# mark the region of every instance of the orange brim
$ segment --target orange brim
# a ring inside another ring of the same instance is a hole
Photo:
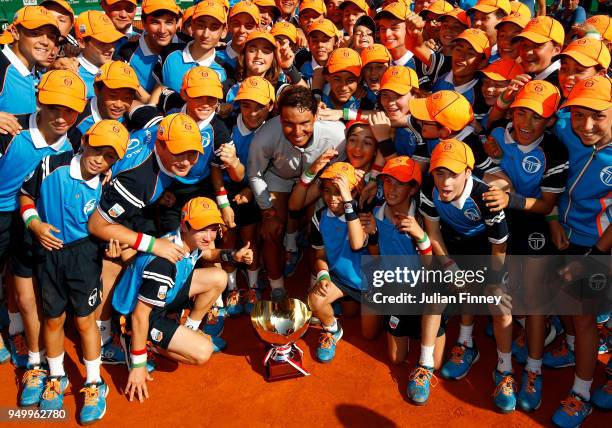
[[[484,13],[488,13],[487,14],[495,11],[500,8],[490,5],[476,5],[474,6],[468,10],[468,12],[472,10],[477,10]]]
[[[567,101],[559,108],[561,109],[572,106],[578,106],[587,108],[592,110],[599,111],[604,111],[612,107],[612,102],[608,101],[595,99],[591,98],[582,98],[578,97]]]
[[[410,99],[409,104],[410,113],[414,118],[418,120],[431,122],[435,122],[434,118],[429,112],[427,108],[427,98],[419,98],[415,99]]]
[[[511,104],[510,108],[515,108],[519,107],[528,108],[542,117],[547,118],[551,117],[556,111],[556,110],[549,108],[543,104],[534,101],[529,99],[518,99]]]
[[[481,73],[492,80],[497,81],[506,81],[511,79],[508,79],[504,76],[496,72],[486,71],[481,70]]]
[[[110,139],[104,136],[96,135],[89,135],[88,142],[89,146],[98,147],[108,146],[113,148],[117,154],[121,160],[125,154],[126,150],[126,146],[123,145],[118,142],[110,140]]]
[[[522,32],[514,37],[513,37],[512,41],[514,41],[520,38],[525,38],[537,44],[542,44],[552,40],[552,39],[543,35],[534,32],[528,31],[524,32]]]
[[[562,52],[559,56],[568,56],[578,62],[581,66],[586,67],[592,67],[598,65],[602,65],[598,61],[592,58],[587,55],[577,51],[570,51],[566,52]]]
[[[41,104],[52,105],[59,105],[67,107],[72,109],[80,113],[84,110],[87,103],[87,99],[74,97],[63,93],[52,92],[43,90],[38,92],[38,100]]]
[[[216,224],[224,224],[224,222],[220,215],[210,214],[212,215],[207,215],[202,218],[193,219],[189,219],[188,222],[191,227],[196,230],[201,230],[209,226]]]
[[[430,173],[437,168],[443,167],[448,169],[456,174],[463,172],[469,166],[464,163],[451,158],[432,158],[430,162],[429,171]]]
[[[201,140],[197,141],[181,140],[166,140],[165,142],[168,149],[172,154],[176,155],[191,151],[196,151],[201,154],[205,154],[201,142]]]
[[[118,31],[114,30],[112,31],[107,31],[100,33],[92,35],[90,36],[97,40],[104,43],[114,43],[126,36]]]
[[[128,89],[138,90],[140,85],[136,82],[120,79],[107,79],[102,81],[105,86],[111,89],[130,88]]]
[[[341,66],[333,68],[328,68],[328,72],[331,74],[337,73],[338,72],[345,71],[349,72],[357,77],[361,76],[361,66],[357,65],[353,65],[349,66]]]
[[[223,94],[223,90],[221,86],[216,86],[209,85],[203,86],[192,87],[185,90],[185,91],[190,98],[196,98],[204,96],[211,96],[218,99],[222,99],[224,98]]]
[[[250,100],[256,102],[261,105],[266,106],[268,106],[272,100],[272,99],[261,94],[248,93],[246,92],[242,94],[238,94],[234,99],[235,101],[246,100]]]
[[[327,31],[321,28],[315,28],[308,32],[308,36],[313,33],[317,31],[321,32],[329,37],[335,37],[337,36],[337,32],[336,34],[332,33],[332,30],[330,29]]]
[[[290,34],[290,32],[288,31],[282,30],[278,30],[273,33],[274,37],[280,36],[284,36],[288,38],[292,43],[296,43],[297,42],[297,38],[296,34]]]

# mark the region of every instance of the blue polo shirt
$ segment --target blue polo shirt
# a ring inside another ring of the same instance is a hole
[[[158,74],[161,60],[159,55],[151,51],[147,44],[144,36],[141,36],[138,41],[125,43],[117,53],[117,58],[129,63],[134,70],[142,87],[150,93],[160,81]]]
[[[95,77],[99,71],[99,67],[96,66],[90,62],[81,54],[77,58],[79,65],[78,69],[78,73],[85,83],[87,90],[87,98],[91,98],[95,96],[94,87],[94,81]]]
[[[197,63],[193,58],[190,51],[193,41],[188,43],[186,47],[182,50],[178,50],[171,53],[164,62],[162,69],[162,80],[164,85],[180,93],[180,91],[184,75],[192,68],[199,66],[206,66],[217,72],[222,83],[228,78],[226,72],[221,63],[216,51],[208,58]]]
[[[36,87],[39,82],[39,77],[35,70],[28,70],[26,67],[11,49],[9,45],[5,45],[0,53],[0,111],[15,114],[28,114],[36,111]]]
[[[475,119],[480,121],[487,117],[490,108],[486,103],[482,90],[482,81],[476,77],[469,82],[462,85],[456,86],[453,81],[453,75],[452,71],[450,71],[442,76],[432,85],[432,92],[438,92],[442,90],[450,90],[455,91],[463,95],[469,102],[472,106]]]

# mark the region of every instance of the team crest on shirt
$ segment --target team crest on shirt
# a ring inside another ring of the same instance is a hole
[[[608,166],[604,168],[603,168],[600,173],[600,179],[602,183],[609,187],[612,186],[612,166]]]
[[[163,300],[166,298],[167,294],[168,286],[160,286],[157,293],[157,297],[158,299]]]
[[[476,221],[480,220],[481,217],[477,210],[474,208],[470,208],[464,211],[464,215],[470,220],[475,222]]]
[[[533,156],[526,156],[522,161],[522,167],[524,171],[530,174],[533,174],[538,172],[542,166],[542,163],[537,157]]]
[[[96,203],[96,199],[90,199],[85,205],[83,209],[83,213],[87,216],[88,215],[94,210]]]
[[[202,135],[202,147],[204,148],[210,145],[211,143],[211,138],[210,133],[206,132]]]
[[[150,335],[153,341],[154,340],[156,342],[161,342],[161,341],[163,338],[163,333],[155,328],[152,328],[150,332]]]
[[[125,212],[125,210],[120,204],[116,203],[109,209],[108,213],[112,218],[116,218],[118,217]]]

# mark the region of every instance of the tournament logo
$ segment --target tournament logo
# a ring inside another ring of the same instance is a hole
[[[464,210],[464,215],[470,220],[475,222],[479,220],[480,220],[481,216],[480,215],[475,208],[470,208],[465,211]]]
[[[98,290],[96,287],[90,294],[88,298],[88,305],[91,307],[93,307],[97,301],[98,291]]]
[[[116,203],[109,209],[108,213],[112,218],[116,218],[118,217],[125,212],[125,210],[120,204]]]
[[[204,132],[202,136],[202,147],[204,148],[210,145],[212,140],[211,136],[208,132]]]
[[[608,166],[604,168],[603,168],[600,173],[600,179],[602,183],[609,187],[612,186],[612,166]]]
[[[168,286],[160,286],[158,290],[157,297],[157,298],[164,301],[167,295]]]
[[[589,278],[589,283],[588,281],[589,286],[592,290],[597,291],[601,290],[606,286],[607,282],[607,278],[605,274],[601,273],[595,273],[597,274],[592,274]]]
[[[155,328],[152,328],[150,332],[150,335],[153,340],[160,343],[163,338],[163,333]]]
[[[138,139],[130,139],[129,144],[128,142],[127,150],[130,151],[134,149],[139,146],[140,142],[140,140]]]
[[[526,156],[522,161],[522,167],[524,171],[530,174],[533,174],[538,172],[542,166],[541,162],[537,157],[533,156]]]
[[[545,243],[546,242],[545,237],[542,233],[536,232],[532,232],[528,237],[528,244],[531,249],[535,251],[539,251],[540,250],[544,247]]]
[[[83,213],[87,216],[95,209],[96,203],[96,199],[90,199],[85,205],[83,209]]]

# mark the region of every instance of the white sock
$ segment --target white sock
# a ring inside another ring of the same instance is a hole
[[[575,336],[573,335],[566,334],[566,342],[568,346],[568,348],[572,351],[574,351],[575,347]]]
[[[541,374],[542,360],[543,359],[533,359],[529,357],[528,356],[525,368],[525,370],[539,374]]]
[[[511,352],[507,353],[502,352],[498,350],[497,351],[498,357],[498,361],[497,368],[498,372],[503,373],[508,372],[512,372],[512,362],[511,360],[512,354]]]
[[[201,320],[194,320],[189,317],[187,317],[186,322],[185,320],[184,326],[193,330],[196,331],[198,330],[201,322]]]
[[[251,288],[257,288],[258,284],[257,285],[260,268],[259,268],[255,270],[247,270],[248,281],[250,289]]]
[[[8,312],[10,322],[9,325],[9,336],[12,336],[24,332],[24,327],[22,318],[20,312]]]
[[[328,326],[324,325],[322,326],[324,330],[328,331],[329,332],[337,332],[338,328],[338,325],[337,320],[335,317],[334,320],[332,324]]]
[[[56,357],[47,357],[47,360],[49,368],[49,376],[65,376],[64,363],[63,365],[64,357],[64,353],[62,353]]]
[[[86,369],[86,379],[85,384],[93,383],[97,383],[101,381],[100,372],[101,357],[99,356],[95,360],[91,360],[91,361],[83,359]]]
[[[575,376],[574,382],[572,390],[578,394],[587,401],[591,400],[590,399],[590,391],[592,383],[592,378],[589,382],[581,379],[576,375]]]
[[[96,322],[99,322],[98,327],[100,331],[101,339],[101,344],[105,344],[111,341],[112,336],[111,325],[111,321],[110,319],[108,320],[101,320]]]
[[[467,326],[462,325],[464,324],[460,324],[460,331],[458,341],[458,343],[463,344],[468,347],[473,347],[473,339],[472,337],[474,324]]]
[[[285,236],[285,247],[286,251],[295,252],[299,251],[298,250],[297,241],[297,230],[296,232],[290,233],[286,233]]]
[[[434,350],[435,346],[433,345],[429,346],[421,345],[421,350],[419,363],[421,366],[425,366],[431,368],[435,367],[434,366]]]
[[[222,295],[219,295],[219,296],[216,301],[214,305],[215,306],[219,308],[220,308],[224,307],[224,303],[223,300]]]
[[[526,318],[524,317],[520,318],[516,318],[516,320],[523,328],[523,329],[525,328]]]
[[[272,289],[280,288],[284,288],[284,279],[281,275],[281,277],[277,279],[273,279],[269,278],[270,285]]]
[[[37,366],[41,364],[44,353],[44,351],[33,352],[28,350],[28,365],[35,366]]]
[[[236,273],[236,269],[232,272],[228,272],[228,277],[227,288],[229,291],[233,291],[237,289]]]

